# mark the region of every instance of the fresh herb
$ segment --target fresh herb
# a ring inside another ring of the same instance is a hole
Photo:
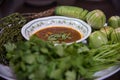
[[[62,32],[60,33],[52,34],[48,35],[48,41],[53,42],[64,42],[64,40],[71,39],[71,34],[69,33]]]
[[[102,48],[90,49],[85,45],[81,43],[77,44],[78,43],[74,43],[70,45],[63,44],[54,46],[54,44],[46,42],[41,40],[36,37],[32,36],[30,40],[29,41],[21,42],[15,44],[9,43],[5,45],[7,52],[8,50],[7,57],[10,61],[10,66],[12,67],[16,74],[18,80],[75,80],[82,79],[89,80],[94,78],[93,75],[97,71],[105,69],[113,65],[120,63],[120,48],[119,50],[120,43],[114,44],[110,44],[102,46],[100,47]]]
[[[24,40],[22,36],[20,30],[21,32],[21,27],[26,23],[26,19],[23,17],[18,13],[14,13],[12,14],[0,19],[0,63],[6,64],[5,55],[5,50],[3,46],[6,42],[17,42],[23,40]]]

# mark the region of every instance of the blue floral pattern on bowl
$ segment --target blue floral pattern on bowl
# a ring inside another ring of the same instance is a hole
[[[30,36],[32,35],[39,30],[43,28],[54,26],[61,26],[70,27],[75,29],[79,31],[80,31],[80,32],[83,36],[83,38],[75,42],[80,42],[84,40],[89,36],[91,32],[91,28],[88,24],[83,21],[79,19],[67,17],[59,16],[51,16],[49,17],[45,17],[36,19],[29,22],[25,25],[23,27],[21,31],[22,34],[25,39],[29,40]]]

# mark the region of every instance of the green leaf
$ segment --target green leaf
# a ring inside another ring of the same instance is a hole
[[[71,72],[70,70],[65,72],[66,80],[76,80],[76,75],[77,77],[76,72],[77,71],[72,70]]]
[[[8,42],[7,44],[4,44],[4,46],[8,52],[13,51],[16,47],[17,46],[13,43]]]
[[[57,45],[56,48],[56,54],[58,54],[60,56],[64,56],[65,54],[64,49],[62,45]]]
[[[31,64],[35,62],[35,56],[32,54],[24,56],[24,61],[29,64]]]
[[[61,69],[55,69],[57,70],[53,70],[50,75],[50,78],[53,79],[58,79],[58,80],[63,78],[63,73]]]

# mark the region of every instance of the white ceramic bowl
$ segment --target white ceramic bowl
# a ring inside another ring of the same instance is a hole
[[[83,36],[82,38],[76,41],[76,42],[80,42],[85,40],[89,36],[91,32],[91,28],[88,24],[83,21],[79,19],[67,17],[59,16],[49,16],[51,17],[46,17],[35,19],[29,22],[25,25],[22,27],[21,32],[23,36],[26,40],[29,40],[30,36],[34,34],[41,29],[51,26],[67,26],[71,28],[73,28],[80,32]]]

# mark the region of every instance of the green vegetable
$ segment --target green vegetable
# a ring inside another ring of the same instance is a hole
[[[87,72],[84,67],[83,62],[86,66],[86,63],[90,63],[86,61],[85,60],[85,64],[83,60],[84,58],[82,51],[83,52],[85,52],[89,50],[85,45],[81,44],[75,44],[69,45],[69,46],[64,44],[62,45],[54,46],[53,44],[45,42],[36,37],[33,36],[29,41],[17,43],[15,46],[15,44],[11,44],[10,46],[10,43],[5,45],[7,52],[8,50],[7,57],[10,61],[10,65],[13,69],[14,70],[18,80],[51,80],[49,79],[58,80],[69,80],[67,79],[75,80],[77,79],[77,75],[81,75],[80,79],[81,78],[84,76],[86,77],[84,78],[92,78],[88,76]],[[88,64],[86,68],[90,66]],[[90,59],[89,57],[85,59]],[[83,47],[80,49],[78,48]],[[83,70],[84,72],[84,73],[82,72]],[[89,75],[92,76],[92,74]]]
[[[78,7],[70,6],[58,6],[57,8],[56,6],[55,13],[56,15],[60,15],[65,16],[77,18],[84,20],[86,20],[86,16],[88,12],[88,10]]]
[[[89,25],[94,29],[99,29],[103,27],[104,27],[106,21],[106,17],[103,11],[99,10],[94,10],[90,12],[89,12],[86,17],[86,20]]]
[[[82,79],[89,80],[94,79],[93,74],[97,71],[105,69],[116,64],[120,63],[120,47],[120,43],[103,45],[99,48],[94,49],[90,49],[85,45],[81,43],[78,44],[76,43],[69,45],[67,45],[63,44],[54,46],[54,44],[43,41],[38,38],[34,36],[33,35],[29,41],[27,41],[19,42],[15,44],[9,43],[5,45],[7,52],[8,50],[7,57],[10,62],[10,65],[14,71],[16,75],[18,80],[75,80]]]
[[[64,74],[66,75],[66,79],[64,80],[76,80],[76,72],[74,71],[68,71]]]
[[[111,27],[107,26],[104,27],[99,30],[104,33],[104,34],[108,39],[109,41],[110,39],[111,33],[115,30]]]
[[[100,47],[108,42],[108,40],[106,36],[100,31],[95,31],[92,33],[91,34],[88,39],[89,43],[88,43],[91,48],[96,48]]]
[[[108,20],[108,26],[110,26],[114,28],[116,28],[120,27],[120,17],[118,16],[111,16]]]
[[[5,43],[6,44],[8,42],[17,42],[23,40],[24,40],[24,39],[21,34],[21,27],[26,23],[26,19],[18,13],[14,13],[12,14],[0,19],[0,63],[6,64],[6,62],[5,58],[6,60],[5,55],[5,48],[3,47]]]
[[[117,28],[112,32],[110,38],[111,36],[111,41],[114,43],[120,42],[120,28]]]
[[[22,40],[23,38],[20,31],[21,31],[21,28],[26,22],[25,18],[23,17],[18,13],[14,13],[6,17],[0,19],[0,27],[1,31],[0,36],[0,45],[1,43],[0,48],[0,53],[2,51],[3,47],[4,44],[9,41],[10,42],[16,42]]]
[[[109,62],[107,63],[112,63],[112,61],[114,65],[114,61],[115,63],[118,59],[119,61],[120,55],[118,54],[120,51],[120,46],[119,48],[120,44],[120,43],[115,43],[117,44],[108,44],[104,45],[101,47],[96,49],[95,52],[94,54],[93,52],[94,58],[94,60],[97,61],[107,64],[105,63]],[[114,55],[114,56],[113,57],[113,55]]]

